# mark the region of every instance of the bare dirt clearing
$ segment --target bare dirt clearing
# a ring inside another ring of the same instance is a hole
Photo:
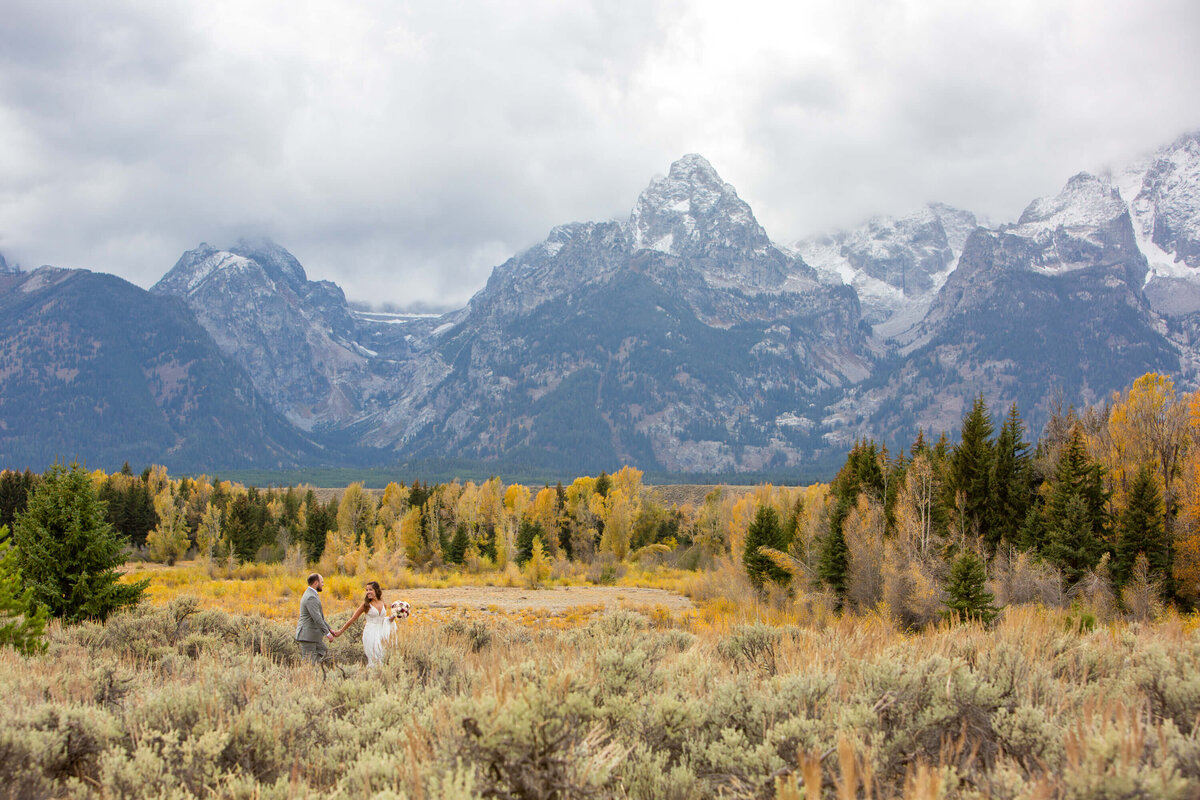
[[[471,586],[448,588],[416,588],[385,591],[385,595],[389,600],[398,597],[409,602],[416,614],[423,608],[467,608],[505,612],[528,610],[547,612],[563,612],[573,608],[601,606],[607,608],[636,607],[663,607],[672,611],[685,611],[694,609],[693,603],[684,596],[661,589],[632,587],[602,587],[598,586],[558,587],[535,590],[507,587]]]

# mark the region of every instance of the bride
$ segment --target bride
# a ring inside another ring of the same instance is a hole
[[[377,666],[382,663],[387,642],[393,631],[391,623],[392,618],[382,600],[382,591],[377,581],[370,581],[365,586],[365,594],[363,602],[355,611],[353,615],[335,634],[336,637],[349,628],[360,615],[367,614],[362,635],[362,640],[369,667]]]

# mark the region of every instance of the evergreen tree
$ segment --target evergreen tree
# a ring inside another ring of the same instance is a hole
[[[34,601],[47,607],[52,615],[73,622],[89,619],[106,619],[114,610],[137,604],[149,581],[128,584],[119,582],[120,574],[117,569],[124,561],[122,541],[105,519],[106,509],[97,497],[88,473],[75,463],[68,468],[56,463],[43,477],[41,483],[30,496],[27,509],[17,517],[14,534],[19,566],[26,585],[32,590]]]
[[[835,528],[831,525],[831,530],[821,543],[817,569],[818,577],[836,593],[839,603],[845,598],[849,568],[849,552],[841,525]]]
[[[447,546],[444,551],[446,559],[449,563],[461,564],[464,563],[465,555],[470,543],[470,539],[467,527],[465,523],[459,522],[456,527],[454,535]]]
[[[23,588],[17,553],[13,547],[7,526],[0,525],[0,647],[12,645],[18,652],[29,654],[43,650],[45,645],[41,638],[47,616],[47,609],[33,602],[33,589]]]
[[[996,441],[991,484],[994,497],[994,519],[987,531],[985,542],[992,552],[1001,544],[1013,545],[1018,543],[1020,532],[1033,500],[1033,484],[1032,459],[1028,443],[1024,441],[1024,428],[1016,403],[1012,403]]]
[[[557,525],[557,533],[560,549],[564,557],[568,559],[572,559],[571,530],[571,517],[567,510],[567,502],[566,491],[560,480],[555,487],[555,505]]]
[[[309,563],[319,561],[324,551],[327,530],[336,530],[337,526],[335,500],[328,504],[322,504],[311,489],[306,493],[305,502],[307,506],[306,525],[302,535]]]
[[[1143,465],[1130,488],[1127,505],[1120,516],[1118,523],[1119,536],[1113,572],[1116,584],[1121,587],[1129,580],[1138,554],[1146,554],[1151,579],[1163,582],[1166,595],[1171,592],[1172,558],[1170,543],[1164,532],[1162,502],[1156,479],[1151,471]]]
[[[16,515],[25,509],[29,495],[36,483],[36,476],[27,468],[24,473],[6,470],[0,471],[0,525],[6,526],[11,531],[15,522]]]
[[[748,528],[743,555],[743,563],[748,576],[754,586],[758,589],[762,588],[764,581],[769,580],[785,586],[790,580],[790,575],[759,550],[761,546],[782,551],[787,547],[785,533],[774,508],[766,504],[758,506],[755,518]]]
[[[957,615],[962,618],[990,623],[995,617],[998,610],[992,604],[995,596],[986,590],[986,570],[982,559],[973,551],[968,549],[962,552],[953,562],[947,580],[946,589],[948,597],[945,603],[947,609],[946,616]]]
[[[1096,566],[1104,552],[1108,520],[1107,504],[1108,493],[1103,489],[1103,468],[1089,459],[1081,429],[1076,425],[1060,452],[1045,509],[1045,534],[1042,555],[1062,570],[1068,585],[1075,583],[1088,570]]]
[[[980,535],[989,545],[994,546],[992,529],[995,518],[991,482],[995,449],[991,440],[994,429],[982,393],[977,396],[970,412],[963,419],[960,443],[953,451],[950,461],[949,479],[947,485],[950,497],[962,497],[961,520],[967,533]]]
[[[239,494],[230,502],[227,510],[223,532],[223,538],[228,540],[239,562],[246,563],[254,560],[262,544],[262,527],[258,523],[254,500],[247,494]]]
[[[1016,542],[1017,546],[1022,549],[1040,553],[1045,547],[1045,528],[1042,509],[1038,504],[1032,504],[1026,514],[1025,518],[1018,532]]]
[[[544,536],[541,525],[526,519],[522,519],[519,525],[516,546],[515,560],[518,565],[524,565],[532,555],[533,545],[533,539]]]
[[[834,501],[830,517],[830,529],[821,546],[817,571],[818,577],[835,591],[840,600],[844,598],[849,567],[848,560],[848,549],[843,530],[845,520],[856,503],[859,494],[865,492],[882,503],[886,497],[884,476],[879,447],[872,441],[864,440],[856,443],[847,456],[847,460],[830,485],[830,492]]]

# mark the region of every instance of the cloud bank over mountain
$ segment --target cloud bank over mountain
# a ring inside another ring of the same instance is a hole
[[[632,2],[401,5],[315,2],[161,4],[108,0],[61,12],[50,3],[6,2],[0,43],[0,248],[12,262],[104,269],[146,287],[194,243],[263,235],[286,242],[315,278],[335,280],[353,301],[458,305],[483,286],[492,268],[566,220],[610,219],[628,213],[635,186],[683,152],[703,152],[759,213],[764,227],[782,242],[857,223],[873,213],[903,214],[934,199],[1003,221],[1015,219],[1029,196],[1053,194],[1074,171],[1152,149],[1169,135],[1200,125],[1200,51],[1193,47],[1200,7],[1187,0],[1162,0],[1100,9],[1083,2],[825,4]]]

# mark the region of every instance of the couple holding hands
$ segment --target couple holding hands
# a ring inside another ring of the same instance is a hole
[[[295,639],[300,645],[301,657],[319,663],[329,658],[327,644],[343,633],[361,615],[366,615],[362,638],[368,665],[372,667],[379,665],[384,657],[386,644],[392,633],[392,620],[408,618],[409,612],[408,604],[402,601],[394,602],[390,608],[384,605],[380,585],[374,581],[366,582],[364,600],[349,620],[338,631],[333,631],[325,620],[319,594],[323,590],[324,580],[320,573],[314,573],[308,577],[308,587],[301,597],[299,619]]]

